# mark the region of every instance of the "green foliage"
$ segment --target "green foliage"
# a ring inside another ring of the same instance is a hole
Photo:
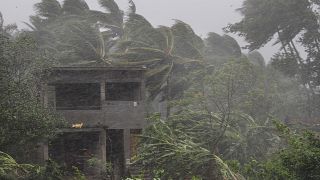
[[[320,70],[319,61],[319,55],[320,49],[318,45],[320,36],[319,31],[319,3],[316,1],[302,0],[246,0],[239,10],[243,16],[243,19],[239,22],[229,25],[226,30],[244,37],[249,44],[247,47],[251,50],[259,49],[272,40],[275,39],[275,44],[281,44],[280,52],[278,53],[272,58],[271,65],[275,68],[281,71],[288,76],[295,77],[304,87],[308,100],[306,108],[308,112],[306,116],[310,119],[319,116],[319,99],[317,86],[319,86],[319,74]],[[306,57],[301,56],[300,48],[302,49],[306,55]]]
[[[314,133],[306,131],[302,134],[298,134],[292,131],[287,127],[282,124],[276,123],[277,127],[279,130],[288,141],[288,147],[283,150],[279,154],[281,161],[282,165],[287,168],[289,172],[293,174],[299,179],[320,179],[320,139]]]
[[[29,173],[34,169],[34,166],[27,164],[19,164],[9,155],[5,153],[0,151],[0,179],[10,180],[17,179],[23,179],[27,178]]]
[[[280,123],[276,122],[277,129],[285,140],[287,141],[287,145],[281,150],[265,162],[258,162],[254,160],[247,164],[243,168],[243,174],[249,179],[319,179],[320,175],[320,169],[319,165],[320,159],[320,139],[314,133],[310,132],[306,132],[299,134],[293,131],[286,126]]]
[[[230,171],[229,168],[219,157],[228,160],[237,159],[242,165],[252,158],[264,159],[265,155],[271,152],[274,145],[278,143],[279,139],[273,132],[273,130],[267,122],[263,121],[257,121],[244,112],[248,109],[243,107],[243,104],[249,102],[256,103],[247,94],[255,90],[256,78],[255,66],[248,61],[244,59],[237,61],[229,61],[211,75],[207,75],[204,80],[197,83],[186,92],[184,98],[171,102],[172,112],[166,120],[161,120],[159,116],[152,116],[151,126],[145,130],[138,160],[145,168],[159,169],[164,171],[164,177],[190,177],[194,175],[204,178],[212,177],[219,178],[223,177],[233,179],[242,177]],[[215,177],[214,174],[218,175],[220,177]]]
[[[98,63],[102,64],[109,63],[108,58],[109,51],[115,43],[115,39],[123,34],[123,14],[117,5],[113,0],[103,0],[99,1],[100,4],[107,12],[91,10],[84,0],[64,0],[62,4],[55,0],[44,0],[34,6],[38,14],[30,17],[31,24],[26,24],[33,30],[29,32],[41,46],[41,48],[54,57],[57,64],[67,65],[80,64],[91,64]]]
[[[279,155],[270,156],[278,151],[280,146],[284,148],[284,144],[275,129],[271,124],[270,115],[280,116],[291,115],[298,118],[300,110],[300,104],[301,92],[297,82],[280,74],[272,68],[264,66],[258,57],[253,57],[261,63],[255,63],[245,59],[226,62],[223,66],[193,84],[185,93],[183,98],[169,103],[173,111],[166,120],[161,120],[159,115],[150,117],[152,126],[148,127],[142,136],[142,142],[137,162],[147,169],[161,171],[164,178],[189,177],[195,175],[203,178],[214,177],[211,173],[234,178],[242,179],[241,173],[250,179],[294,179],[298,177],[295,173],[303,172],[298,169],[310,170],[310,174],[316,172],[318,154],[302,150],[307,153],[300,156],[303,157],[312,156],[313,162],[308,161],[306,167],[300,166],[295,169],[289,169],[295,166],[303,158],[296,158],[294,154],[299,154],[295,151],[288,153],[287,148],[279,152]],[[219,161],[217,157],[227,160],[218,166]]]
[[[288,43],[304,28],[308,29],[308,27],[315,23],[315,15],[312,11],[312,6],[308,0],[245,0],[242,6],[239,10],[244,17],[240,22],[232,24],[228,26],[227,30],[234,33],[237,33],[241,36],[245,37],[245,40],[249,43],[248,47],[250,50],[254,50],[260,48],[272,39],[275,34],[280,33],[279,42],[284,41]]]
[[[66,172],[63,168],[53,161],[52,160],[48,160],[45,165],[46,166],[40,166],[28,164],[19,164],[9,155],[5,153],[0,151],[0,179],[11,180],[47,180],[61,180],[65,179],[66,176],[70,177],[70,180],[85,180],[85,178],[82,172],[80,172],[78,168],[74,167],[73,168],[71,172]]]
[[[283,54],[276,54],[271,60],[271,66],[278,70],[286,75],[289,75],[287,76],[292,77],[297,74],[298,70],[298,63],[297,63],[295,58],[291,56],[291,58],[289,55],[289,57]]]
[[[162,99],[166,99],[168,100],[179,97],[183,94],[183,92],[190,84],[188,80],[189,78],[189,72],[193,70],[202,63],[202,50],[204,46],[200,37],[196,35],[190,26],[184,22],[176,20],[175,24],[171,27],[161,26],[158,28],[154,28],[142,15],[131,13],[125,25],[124,31],[125,33],[123,38],[117,45],[118,52],[112,55],[115,64],[124,65],[141,65],[147,67],[146,79],[147,87],[150,93],[150,99],[154,99],[159,93],[164,93]]]
[[[55,162],[51,160],[47,160],[45,166],[35,166],[35,168],[31,171],[26,179],[35,180],[62,180],[66,179],[66,177],[71,180],[84,180],[86,179],[83,173],[76,167],[72,166],[72,170],[67,170],[63,167],[59,165]]]
[[[205,60],[208,64],[212,64],[216,66],[219,66],[226,62],[231,58],[240,58],[242,54],[241,49],[238,43],[230,36],[226,35],[220,36],[220,35],[216,33],[210,32],[204,40],[205,45],[204,52],[204,56]]]
[[[262,67],[262,68],[266,66],[265,61],[262,55],[257,51],[252,51],[254,52],[250,52],[248,55],[248,60],[253,64],[256,66],[258,66]]]
[[[113,171],[113,166],[111,162],[105,162],[107,163],[103,164],[102,160],[95,157],[93,157],[89,159],[88,158],[87,163],[89,167],[94,169],[94,171],[98,172],[102,170],[103,174],[101,175],[104,177],[108,177],[112,176],[114,172]]]
[[[195,143],[197,140],[179,128],[175,127],[170,123],[163,122],[158,115],[149,118],[153,121],[153,125],[147,129],[142,137],[142,145],[138,157],[138,163],[140,163],[146,168],[153,170],[163,170],[162,178],[170,179],[168,178],[178,179],[195,176],[216,178],[219,179],[223,177],[227,179],[236,179],[234,174],[222,160],[211,151],[205,148],[204,147],[201,142]]]
[[[259,163],[258,161],[254,160],[244,165],[242,172],[245,177],[249,180],[261,179],[270,180],[276,179],[277,180],[282,180],[286,179],[291,180],[295,179],[293,175],[288,172],[286,168],[282,166],[276,158],[273,158],[263,163]]]
[[[15,38],[9,35],[15,30],[15,25],[5,26],[0,14],[0,73],[1,77],[0,94],[0,123],[5,125],[0,127],[0,150],[12,150],[17,146],[37,142],[42,139],[52,137],[56,128],[63,125],[61,120],[48,110],[42,107],[39,99],[42,70],[54,64],[73,65],[95,65],[146,66],[147,86],[152,100],[160,94],[162,99],[168,101],[167,119],[163,120],[157,115],[150,117],[151,126],[146,129],[142,137],[142,142],[136,162],[164,179],[180,179],[184,178],[201,179],[243,179],[241,173],[249,179],[319,179],[319,139],[310,133],[299,135],[280,124],[276,124],[289,144],[268,160],[270,154],[274,153],[280,140],[270,122],[270,114],[283,119],[289,117],[302,118],[307,108],[315,115],[318,99],[314,89],[319,83],[319,49],[318,45],[319,39],[317,12],[320,2],[303,0],[246,0],[240,10],[244,17],[240,22],[229,26],[228,31],[244,36],[249,43],[248,49],[254,50],[268,43],[274,37],[278,38],[276,43],[281,43],[283,52],[274,56],[270,66],[266,66],[262,56],[257,52],[250,52],[247,57],[242,55],[240,46],[233,38],[227,35],[221,36],[215,33],[209,33],[207,38],[203,40],[196,34],[188,24],[178,20],[171,26],[154,27],[142,16],[136,13],[136,8],[133,2],[129,1],[130,8],[127,17],[114,0],[98,0],[105,12],[91,10],[84,0],[64,0],[62,4],[56,0],[43,0],[35,5],[36,15],[30,17],[32,31],[20,33]],[[3,153],[0,160],[0,178],[60,179],[69,174],[61,167],[49,160],[44,167],[17,164],[12,157]],[[93,158],[87,162],[93,167],[106,167],[107,174],[112,174],[110,164],[102,165],[100,160]],[[298,43],[304,47],[307,53],[307,59],[302,59],[293,42],[299,35]],[[74,167],[72,174],[75,179],[84,179],[83,174]],[[39,53],[40,49],[52,57],[54,62]],[[291,77],[286,77],[275,70],[279,70]],[[305,86],[303,90],[298,81]]]
[[[0,35],[0,100],[0,122],[2,125],[0,128],[0,150],[10,152],[10,154],[14,154],[22,149],[16,148],[21,145],[25,145],[41,141],[44,138],[52,137],[57,127],[63,125],[63,121],[53,113],[43,107],[39,97],[40,95],[40,85],[43,69],[47,67],[49,63],[45,57],[39,53],[38,48],[32,38],[24,34],[21,34],[14,38]],[[34,143],[30,150],[32,151],[36,146]],[[23,154],[27,154],[26,149],[23,149]]]

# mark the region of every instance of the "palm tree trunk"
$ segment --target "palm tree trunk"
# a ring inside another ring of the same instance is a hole
[[[293,41],[291,40],[290,42],[297,57],[300,64],[303,64],[303,62],[299,52],[296,47]]]
[[[281,45],[281,49],[283,49],[285,53],[286,56],[289,57],[289,54],[286,48],[286,45],[288,45],[286,42],[285,44],[280,34],[280,33],[279,29],[277,32]]]
[[[312,118],[312,113],[313,105],[312,100],[315,95],[314,88],[309,80],[302,80],[305,81],[301,83],[303,84],[305,91],[306,89],[307,97],[307,103],[308,105],[307,110],[309,118]],[[304,62],[303,64],[302,57],[301,58],[300,54],[292,40],[290,42],[294,50],[298,60],[300,69],[301,71],[303,68]],[[302,74],[300,75],[305,76],[303,72],[300,73]]]
[[[166,81],[167,85],[166,90],[166,96],[165,94],[166,98],[166,118],[169,118],[171,109],[170,107],[171,95],[171,72]]]

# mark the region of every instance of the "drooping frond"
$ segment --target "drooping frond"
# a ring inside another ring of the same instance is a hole
[[[100,11],[90,10],[88,17],[88,20],[92,21],[93,23],[97,23],[99,24],[101,28],[105,28],[110,30],[112,33],[114,38],[115,37],[121,37],[123,33],[123,20],[116,15],[109,13],[105,13]]]
[[[129,9],[128,14],[135,14],[136,12],[136,7],[134,2],[132,1],[134,0],[130,0],[128,1],[129,3]]]
[[[165,38],[165,44],[163,48],[163,50],[164,50],[166,54],[171,54],[173,50],[175,43],[175,41],[173,33],[171,29],[171,28],[164,26],[160,26],[160,27],[156,29],[160,30],[158,31],[162,33],[164,38]]]
[[[42,0],[41,2],[34,5],[36,11],[39,16],[46,18],[54,18],[60,16],[62,12],[62,8],[60,4],[57,0]]]
[[[134,36],[139,34],[143,29],[148,29],[153,28],[153,27],[150,22],[149,22],[142,16],[138,14],[130,14],[126,23],[125,22],[125,27],[124,27],[126,35],[129,36],[134,37]]]
[[[204,44],[201,38],[197,35],[195,33],[191,27],[187,24],[182,21],[178,20],[175,20],[175,24],[171,27],[173,35],[174,35],[175,41],[178,41],[175,44],[174,50],[176,54],[183,57],[196,58],[201,59],[202,57],[202,53],[204,46]]]
[[[87,3],[83,0],[64,0],[63,4],[63,8],[62,6],[64,12],[68,14],[74,14],[79,15],[83,14],[89,10],[89,7]]]
[[[119,7],[115,1],[113,0],[100,0],[98,1],[99,3],[107,12],[112,13],[117,13],[121,11]]]

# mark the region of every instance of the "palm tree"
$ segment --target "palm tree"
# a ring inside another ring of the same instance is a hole
[[[227,35],[220,36],[219,34],[213,32],[209,32],[207,36],[204,40],[205,44],[204,57],[207,63],[210,64],[217,66],[221,66],[224,63],[231,59],[237,59],[241,58],[242,54],[241,52],[241,48],[235,39]]]
[[[147,87],[150,93],[150,98],[153,99],[160,93],[164,94],[163,99],[169,101],[174,98],[181,96],[181,92],[187,87],[188,81],[188,73],[197,65],[201,64],[203,43],[200,37],[195,34],[190,26],[183,22],[177,20],[172,27],[161,26],[157,28],[155,28],[142,16],[134,12],[130,13],[127,21],[124,27],[124,35],[117,47],[117,53],[113,54],[113,57],[116,63],[130,65],[141,65],[145,66],[149,69],[146,74],[147,78]]]
[[[115,43],[115,35],[119,34],[114,27],[118,21],[122,22],[122,12],[113,0],[103,0],[99,1],[102,7],[109,9],[111,13],[103,13],[98,11],[90,10],[88,4],[83,0],[64,0],[61,5],[57,0],[43,0],[43,1],[35,5],[37,15],[30,17],[31,23],[29,26],[33,31],[31,32],[39,44],[47,51],[54,54],[60,63],[65,64],[96,62],[104,63],[107,62],[108,56],[108,52]],[[107,28],[108,25],[111,28]]]
[[[124,19],[124,12],[122,11],[114,0],[100,0],[98,1],[100,5],[105,11],[105,12],[98,11],[92,10],[90,12],[90,17],[91,17],[93,21],[95,21],[99,23],[100,27],[108,30],[112,33],[113,37],[122,37],[123,33]],[[132,7],[134,7],[134,5],[132,1],[130,1]]]

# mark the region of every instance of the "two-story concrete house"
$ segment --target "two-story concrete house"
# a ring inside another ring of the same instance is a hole
[[[63,116],[67,122],[67,128],[62,128],[58,137],[47,145],[42,146],[42,158],[46,159],[50,158],[58,162],[62,163],[67,167],[75,166],[86,173],[89,176],[95,176],[100,173],[105,171],[104,167],[107,162],[112,163],[112,170],[116,179],[125,174],[131,157],[136,153],[137,136],[146,125],[145,119],[145,95],[144,68],[130,67],[56,67],[51,69],[43,85],[43,102],[45,107],[52,108],[59,114]]]

